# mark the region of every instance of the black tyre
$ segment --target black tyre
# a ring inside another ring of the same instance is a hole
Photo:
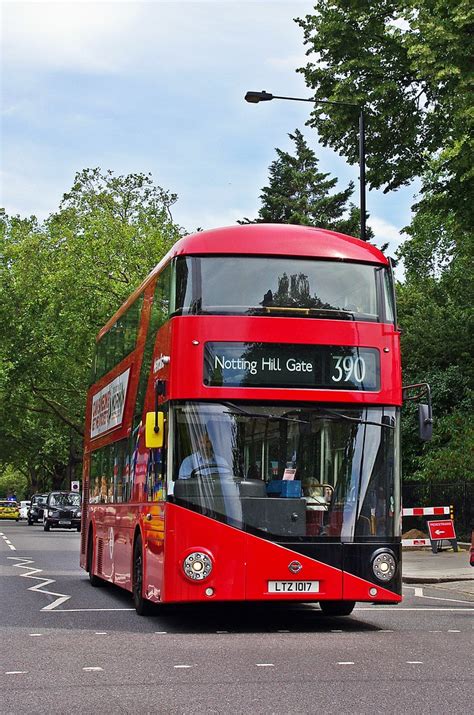
[[[43,527],[45,532],[49,532],[50,530],[50,526],[48,522],[46,521],[45,520]]]
[[[93,533],[92,529],[89,533],[88,543],[87,550],[87,568],[89,579],[91,586],[96,587],[100,587],[104,585],[104,581],[93,573]]]
[[[132,591],[134,604],[137,614],[141,616],[146,616],[150,614],[152,609],[152,603],[143,596],[143,557],[142,540],[140,535],[138,535],[134,545],[133,562],[133,589]]]
[[[79,526],[81,525],[77,526],[76,530],[78,531],[76,532],[81,532],[81,526]]]
[[[29,526],[33,525],[33,521],[29,518],[28,519],[28,526]]]
[[[321,601],[319,605],[324,614],[330,616],[347,616],[351,614],[353,610],[355,605],[355,601]]]

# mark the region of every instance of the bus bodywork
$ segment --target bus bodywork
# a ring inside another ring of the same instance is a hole
[[[401,598],[399,413],[402,399],[399,335],[396,325],[389,263],[379,250],[357,239],[309,227],[259,224],[203,232],[181,239],[98,335],[93,383],[88,394],[84,464],[81,563],[94,580],[110,581],[133,592],[138,611],[143,612],[148,602],[271,600],[318,601],[327,612],[348,613],[355,601],[398,602]],[[195,451],[204,431],[212,444],[213,463],[180,479],[181,464]],[[164,415],[164,444],[157,449],[145,445],[145,417],[158,411]]]

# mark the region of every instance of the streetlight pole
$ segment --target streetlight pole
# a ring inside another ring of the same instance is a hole
[[[324,100],[316,100],[309,98],[303,98],[280,96],[274,95],[265,91],[258,92],[254,91],[248,91],[245,96],[245,100],[250,103],[258,103],[262,101],[269,101],[275,99],[306,102],[310,102],[314,104],[347,106],[359,109],[359,169],[360,191],[360,238],[366,242],[366,192],[365,169],[365,125],[363,108],[353,103]]]

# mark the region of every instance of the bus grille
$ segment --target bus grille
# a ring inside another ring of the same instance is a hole
[[[89,490],[88,487],[88,481],[87,479],[84,485],[83,496],[82,510],[81,521],[81,554],[85,556],[86,546],[86,527],[87,523],[88,501]]]
[[[99,537],[97,547],[97,573],[101,575],[103,568],[103,539]]]

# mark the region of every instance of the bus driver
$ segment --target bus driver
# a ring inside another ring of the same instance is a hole
[[[193,440],[193,445],[197,449],[182,461],[178,475],[178,479],[188,479],[193,476],[205,476],[217,472],[220,474],[230,474],[231,471],[228,462],[222,457],[215,454],[212,441],[206,428],[205,427],[196,434]]]

